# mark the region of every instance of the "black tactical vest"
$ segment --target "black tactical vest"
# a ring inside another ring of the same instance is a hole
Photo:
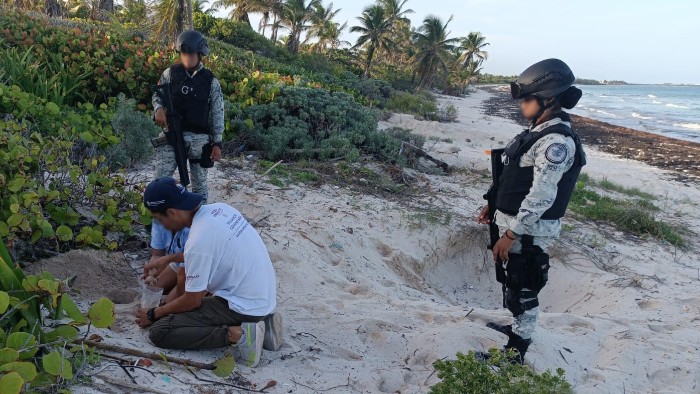
[[[182,117],[182,126],[183,130],[200,134],[210,134],[209,123],[210,101],[211,84],[214,76],[212,72],[205,68],[200,69],[193,77],[189,77],[184,67],[180,64],[176,64],[170,67],[170,81],[172,89],[173,100],[173,104],[175,108]]]
[[[508,144],[503,155],[504,166],[503,171],[499,179],[499,185],[496,203],[496,208],[505,213],[514,216],[518,214],[521,205],[531,189],[534,178],[534,167],[520,167],[520,158],[541,138],[547,135],[555,133],[570,137],[574,140],[576,148],[574,163],[570,169],[564,174],[559,182],[556,198],[553,204],[540,218],[547,220],[556,220],[563,217],[575,187],[577,180],[582,168],[586,163],[586,157],[578,135],[567,125],[560,123],[546,128],[538,132],[523,131]],[[564,113],[563,119],[568,121],[568,117]]]

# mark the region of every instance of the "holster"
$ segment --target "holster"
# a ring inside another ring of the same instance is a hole
[[[533,237],[529,235],[523,235],[521,239],[522,247],[521,253],[509,253],[509,259],[505,266],[500,262],[496,264],[496,278],[498,282],[503,284],[504,298],[504,308],[505,306],[505,288],[517,291],[527,289],[538,292],[545,286],[548,280],[549,262],[549,255],[543,251],[540,247],[533,244]]]
[[[202,152],[200,158],[194,159],[189,159],[190,164],[198,164],[202,168],[211,168],[214,166],[214,162],[211,157],[213,146],[211,143],[206,143],[202,148]]]

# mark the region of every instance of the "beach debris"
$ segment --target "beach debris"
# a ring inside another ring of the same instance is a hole
[[[449,172],[449,165],[445,162],[441,160],[435,158],[426,152],[425,150],[407,142],[403,141],[401,147],[400,153],[403,153],[409,151],[415,152],[416,156],[424,158],[432,162],[438,166],[438,167],[442,168],[444,172]]]
[[[97,349],[109,351],[152,360],[161,360],[169,363],[194,367],[200,369],[215,371],[216,365],[212,364],[202,363],[186,359],[167,356],[160,353],[151,353],[127,347],[88,340],[76,340],[75,343],[80,344],[82,343],[89,346]]]

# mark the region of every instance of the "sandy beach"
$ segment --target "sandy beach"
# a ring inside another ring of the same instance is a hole
[[[349,186],[295,184],[280,189],[257,177],[253,163],[243,158],[230,159],[210,172],[210,200],[227,202],[240,210],[259,230],[270,251],[278,279],[278,304],[285,321],[285,344],[277,353],[265,352],[260,368],[241,368],[229,382],[265,385],[270,379],[278,382],[272,393],[426,393],[438,380],[432,367],[433,361],[463,352],[503,346],[506,337],[485,327],[486,321],[510,322],[509,313],[501,307],[500,287],[495,281],[491,259],[486,250],[487,229],[474,221],[489,182],[487,149],[502,146],[521,129],[497,94],[480,89],[465,98],[441,97],[439,102],[453,104],[459,111],[458,123],[421,122],[410,115],[396,114],[379,127],[402,127],[432,138],[426,144],[429,153],[453,166],[451,175],[434,175],[405,170],[414,181],[410,195],[390,199]],[[680,249],[655,239],[632,236],[607,225],[568,214],[565,220],[567,230],[555,247],[549,285],[541,293],[542,314],[526,362],[537,370],[563,368],[577,393],[700,393],[700,294],[700,263],[693,238],[700,232],[700,194],[694,177],[700,173],[696,159],[692,159],[693,167],[668,159],[668,165],[647,158],[668,154],[677,149],[675,142],[628,133],[620,128],[604,129],[594,122],[576,117],[574,122],[584,139],[590,163],[583,170],[595,179],[605,179],[657,195],[661,219],[688,229],[691,247]],[[110,281],[96,275],[79,284],[103,287],[125,303],[117,305],[117,322],[108,330],[96,330],[106,342],[159,353],[133,322],[134,303],[127,302],[138,287],[136,275],[149,250],[113,252],[108,260],[100,253],[84,253],[77,258],[63,256],[60,265],[99,266],[105,262],[118,265],[124,278]],[[156,377],[137,369],[132,374],[138,385],[157,393],[225,393],[227,388],[200,381],[184,369],[156,363],[150,368]],[[131,383],[120,368],[106,363],[95,371],[95,383],[76,388],[74,392],[139,392],[112,383],[116,381]],[[209,363],[226,353],[227,349],[197,352],[165,351],[170,355]],[[44,268],[51,270],[51,260],[42,262]],[[620,147],[634,140],[633,149]],[[202,370],[200,377],[215,378]],[[86,267],[83,276],[92,275]],[[85,293],[83,302],[93,295]]]

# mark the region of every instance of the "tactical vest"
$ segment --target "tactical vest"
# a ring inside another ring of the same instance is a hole
[[[201,68],[192,78],[188,75],[184,67],[180,64],[176,64],[170,67],[170,81],[172,89],[173,105],[182,118],[182,126],[183,130],[199,134],[210,134],[209,125],[210,101],[211,84],[214,77],[212,72],[205,68]]]
[[[527,130],[521,133],[510,142],[503,155],[504,164],[503,171],[499,179],[499,184],[496,207],[500,211],[513,216],[517,215],[522,203],[528,195],[533,184],[534,176],[534,166],[520,167],[520,158],[540,139],[550,134],[559,134],[570,137],[574,140],[576,148],[574,163],[570,169],[564,173],[557,186],[557,194],[553,205],[539,218],[547,220],[556,220],[563,217],[575,187],[577,180],[582,168],[586,163],[586,158],[578,135],[567,125],[560,123],[546,128],[539,132],[531,132]]]

